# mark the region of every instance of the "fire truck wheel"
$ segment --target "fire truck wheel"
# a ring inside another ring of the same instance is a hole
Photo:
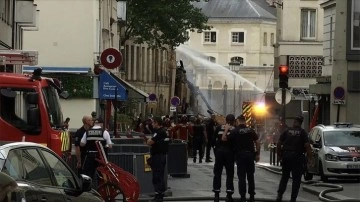
[[[112,202],[121,201],[126,202],[126,199],[118,185],[111,183],[105,183],[107,184],[103,184],[98,187],[97,190],[102,197],[106,202]]]

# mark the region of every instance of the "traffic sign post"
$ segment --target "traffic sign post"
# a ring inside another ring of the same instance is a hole
[[[176,107],[180,105],[180,98],[176,96],[174,96],[170,99],[170,103],[172,106],[170,108],[170,112],[174,112],[175,118],[175,123],[177,123],[177,112]]]
[[[344,101],[345,95],[345,89],[342,87],[339,86],[335,88],[333,92],[334,98],[334,102],[332,103],[337,105],[337,120],[335,121],[339,122],[340,106],[341,105],[345,105],[345,99]]]
[[[121,52],[114,48],[108,48],[103,51],[100,58],[101,63],[105,68],[110,69],[114,69],[120,66],[122,62],[123,58]]]
[[[170,101],[171,105],[176,106],[180,105],[180,98],[176,96],[173,96]]]
[[[275,99],[281,106],[281,119],[284,124],[285,124],[286,108],[286,104],[288,104],[291,100],[291,95],[290,91],[286,88],[281,88],[279,89],[278,89],[275,95]]]

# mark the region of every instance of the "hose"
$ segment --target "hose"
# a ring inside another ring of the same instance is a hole
[[[209,196],[197,197],[193,196],[195,197],[164,197],[164,201],[214,201],[214,196]],[[275,199],[263,198],[255,198],[255,201],[262,202],[275,202]],[[154,200],[151,198],[141,198],[140,197],[139,202],[149,202]],[[226,199],[226,197],[220,197],[220,201],[225,201]],[[312,202],[314,201],[310,201],[296,200],[299,202]],[[240,200],[240,198],[234,197],[232,198],[236,201]],[[283,202],[287,202],[287,200],[283,200]]]
[[[353,198],[338,200],[340,199],[331,199],[329,196],[325,195],[332,192],[336,192],[343,191],[343,186],[334,184],[326,183],[320,183],[317,181],[312,180],[310,181],[302,181],[303,184],[319,187],[326,187],[330,189],[326,189],[320,192],[318,197],[319,197],[320,200],[326,202],[360,202],[360,199],[357,199]],[[277,171],[270,168],[266,166],[260,165],[257,164],[257,167],[264,169],[273,173],[281,175],[282,173],[281,171]],[[309,189],[305,187],[303,187],[304,190],[309,191]]]

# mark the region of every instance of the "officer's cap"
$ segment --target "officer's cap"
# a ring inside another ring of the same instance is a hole
[[[295,119],[297,121],[300,123],[302,123],[304,119],[303,116],[299,115],[301,116],[296,116]]]

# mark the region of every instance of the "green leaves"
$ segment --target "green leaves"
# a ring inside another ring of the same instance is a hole
[[[62,85],[64,90],[68,92],[70,96],[69,99],[74,98],[92,98],[93,96],[93,79],[91,76],[87,75],[72,74],[60,73],[48,74],[45,75],[46,77],[55,78],[59,79]]]
[[[194,7],[191,3],[194,0],[127,0],[127,22],[124,41],[121,42],[125,43],[125,41],[131,38],[137,43],[148,43],[153,48],[161,48],[165,46],[176,47],[188,40],[187,36],[183,34],[188,30],[193,32],[199,30],[208,30],[211,28],[206,25],[208,19],[201,11],[200,9]]]

